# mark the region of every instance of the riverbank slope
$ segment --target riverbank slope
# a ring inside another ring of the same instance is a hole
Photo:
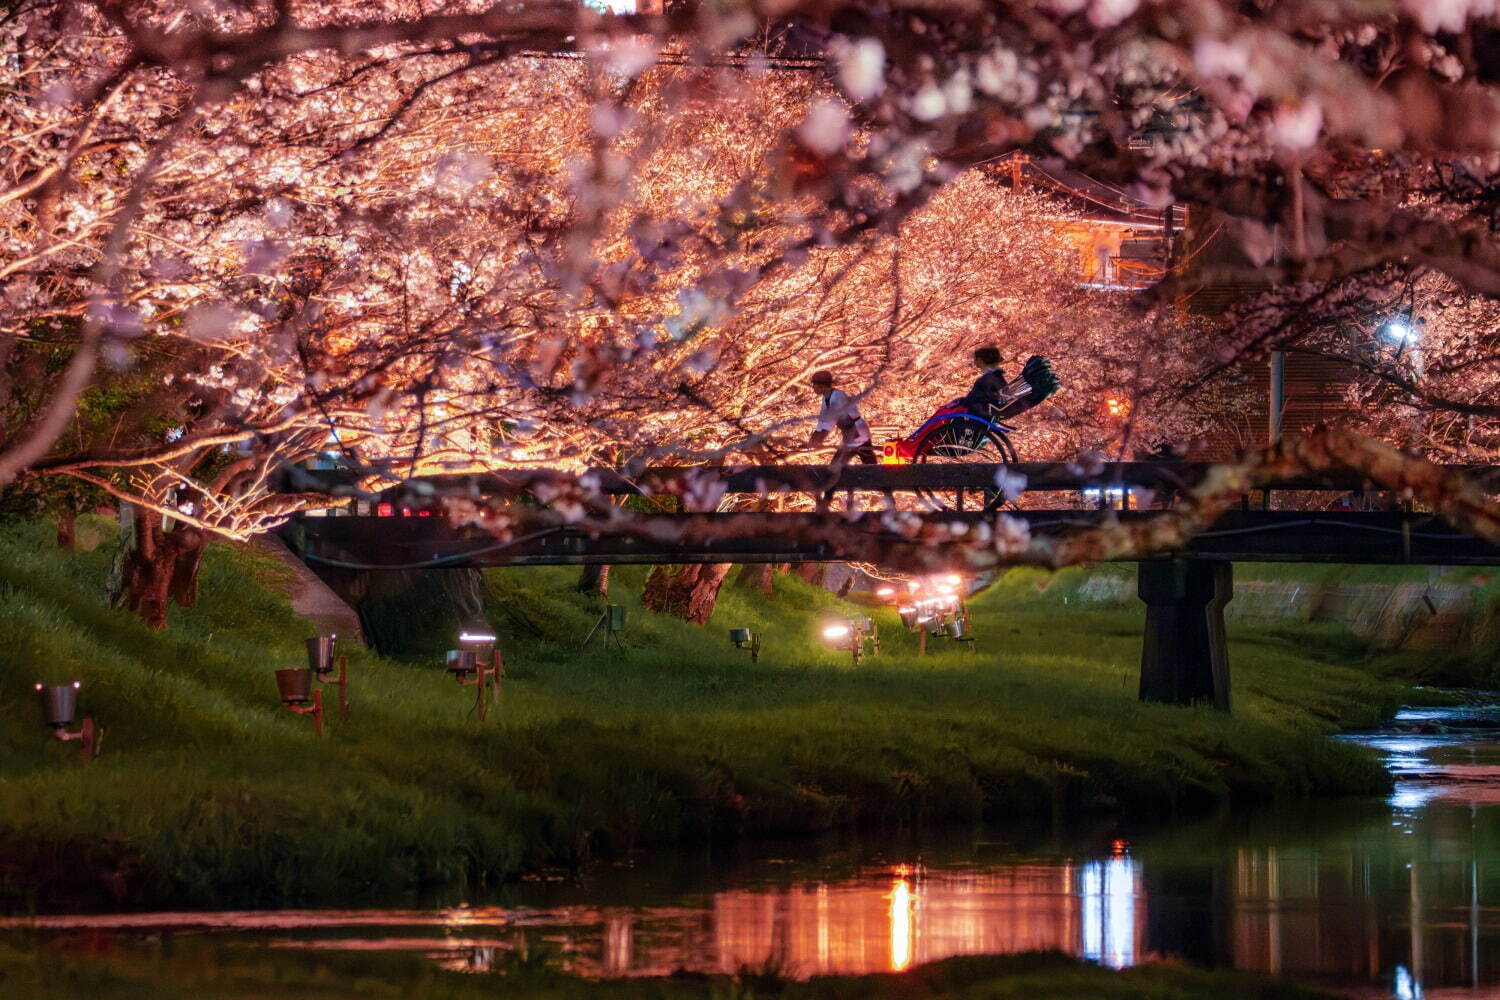
[[[0,945],[0,983],[23,991],[30,1000],[141,1000],[256,1000],[273,994],[279,1000],[462,1000],[522,995],[537,1000],[712,1000],[775,997],[785,1000],[949,1000],[984,997],[988,1000],[1070,1000],[1084,996],[1101,1000],[1211,1000],[1229,996],[1250,1000],[1331,1000],[1331,994],[1309,990],[1260,975],[1197,970],[1174,964],[1149,965],[1116,971],[1051,953],[952,959],[893,974],[823,977],[800,982],[785,978],[774,970],[745,970],[735,976],[687,976],[589,981],[558,974],[541,962],[525,959],[509,962],[503,971],[473,974],[442,971],[420,957],[360,954],[313,955],[250,949],[217,949],[180,943],[170,948],[116,949],[105,955],[50,948],[21,951]]]
[[[877,611],[887,651],[857,667],[816,641],[820,620],[856,610],[828,593],[781,576],[773,600],[750,588],[727,587],[711,624],[703,629],[641,610],[642,567],[615,571],[612,595],[630,614],[623,651],[579,648],[599,608],[572,588],[576,570],[492,571],[487,582],[509,669],[500,707],[482,727],[470,715],[473,699],[434,664],[393,663],[362,651],[351,654],[353,718],[316,742],[310,721],[280,708],[272,670],[305,663],[301,640],[311,632],[282,597],[285,569],[250,550],[215,544],[204,563],[201,601],[157,635],[102,602],[107,545],[73,555],[53,550],[41,525],[0,528],[0,641],[8,651],[0,687],[0,905],[10,909],[91,904],[357,900],[436,884],[485,883],[644,847],[814,833],[840,826],[890,827],[1110,811],[1162,818],[1278,796],[1375,792],[1388,780],[1369,753],[1325,738],[1341,726],[1372,725],[1410,694],[1352,640],[1325,626],[1297,623],[1231,632],[1236,716],[1136,702],[1141,613],[1133,607],[1078,609],[1065,585],[1041,574],[1016,574],[972,602],[978,651],[941,641],[923,658],[889,611]],[[42,728],[32,682],[84,681],[84,706],[106,730],[103,757],[85,766]],[[756,627],[767,639],[758,665],[726,641],[726,627]]]

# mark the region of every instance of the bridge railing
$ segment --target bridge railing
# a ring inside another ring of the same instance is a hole
[[[829,491],[900,493],[959,490],[992,491],[1001,486],[1018,493],[1143,490],[1165,495],[1194,488],[1218,466],[1202,462],[1109,462],[1090,465],[1050,462],[1024,462],[1007,464],[951,463],[896,465],[799,465],[753,466],[745,465],[650,467],[631,474],[605,469],[591,469],[582,476],[599,493],[614,496],[658,496],[705,490],[733,494],[803,494],[817,497]],[[508,469],[478,473],[418,477],[373,494],[359,491],[355,475],[337,470],[298,470],[292,474],[292,487],[419,509],[437,496],[512,496],[571,486],[581,477],[552,469]],[[1271,477],[1261,480],[1257,490],[1355,493],[1380,489],[1356,472]],[[1455,465],[1445,467],[1500,492],[1500,466]]]

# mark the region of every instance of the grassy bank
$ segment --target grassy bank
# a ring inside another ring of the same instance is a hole
[[[1429,589],[1445,604],[1444,594],[1467,596],[1468,608],[1460,613],[1463,635],[1429,635],[1409,647],[1417,655],[1392,654],[1383,669],[1421,684],[1440,687],[1494,689],[1500,686],[1500,574],[1491,567],[1429,567],[1425,565],[1350,565],[1311,563],[1241,563],[1234,566],[1234,580],[1240,592],[1227,608],[1231,630],[1248,631],[1274,615],[1292,622],[1312,618],[1311,610],[1336,592],[1362,588],[1374,595],[1373,610],[1389,615],[1397,637],[1409,630],[1419,633],[1421,622],[1406,618],[1400,600],[1381,607],[1387,599],[1403,591],[1407,602]],[[1069,570],[1057,575],[1048,588],[1057,599],[1077,601],[1085,606],[1129,606],[1135,604],[1135,573],[1133,564],[1112,564],[1085,570]],[[1280,594],[1280,606],[1258,606],[1243,584]],[[1383,631],[1366,605],[1365,636]],[[1346,602],[1333,601],[1343,615],[1352,613]],[[1369,659],[1378,665],[1386,653],[1376,653]],[[1425,619],[1427,612],[1412,608],[1418,619]],[[1395,645],[1387,635],[1384,649]],[[1438,605],[1427,605],[1436,616]]]
[[[1087,997],[1103,1000],[1213,1000],[1230,996],[1247,1000],[1309,1000],[1328,996],[1260,976],[1195,970],[1175,965],[1151,965],[1117,972],[1054,954],[952,959],[898,974],[818,978],[803,982],[784,980],[773,972],[707,977],[692,976],[596,982],[574,979],[542,969],[513,968],[497,974],[444,973],[423,958],[382,955],[306,955],[287,952],[221,951],[191,944],[138,952],[120,949],[103,956],[47,948],[22,950],[0,944],[0,988],[37,1000],[254,1000],[274,994],[279,1000],[439,1000],[520,996],[548,1000],[586,997],[601,1000],[750,1000],[767,997],[795,1000],[954,1000],[961,998],[1060,1000]]]
[[[820,615],[848,612],[851,607],[794,579],[778,579],[775,600],[730,585],[707,629],[645,613],[637,602],[643,569],[616,571],[613,595],[631,611],[624,653],[578,648],[598,609],[571,588],[576,570],[497,571],[488,577],[510,668],[501,708],[483,728],[467,717],[473,699],[432,664],[396,664],[365,653],[352,656],[354,719],[315,742],[310,722],[280,709],[271,670],[305,663],[300,640],[310,632],[277,594],[279,567],[251,552],[215,545],[204,564],[201,602],[158,635],[102,604],[107,550],[58,554],[41,526],[0,529],[0,641],[7,651],[0,688],[0,904],[13,908],[83,902],[349,900],[433,884],[488,881],[644,846],[814,832],[844,825],[892,826],[1117,809],[1155,818],[1277,796],[1378,791],[1387,779],[1364,750],[1324,739],[1336,726],[1373,724],[1408,693],[1364,664],[1362,650],[1332,630],[1300,625],[1231,635],[1237,715],[1136,703],[1141,616],[1135,607],[1079,609],[1067,597],[1079,576],[1016,572],[973,602],[978,654],[942,641],[923,659],[889,612],[879,612],[888,652],[858,667],[813,641]],[[104,756],[86,767],[42,729],[31,682],[83,679],[86,707],[107,730]],[[767,644],[758,666],[724,640],[727,626],[759,627]]]

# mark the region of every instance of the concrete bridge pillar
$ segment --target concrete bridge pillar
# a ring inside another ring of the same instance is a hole
[[[1139,696],[1141,700],[1183,705],[1206,702],[1221,711],[1230,712],[1230,679],[1223,609],[1233,595],[1232,563],[1189,559],[1173,559],[1138,563],[1138,595],[1147,606],[1142,654]]]

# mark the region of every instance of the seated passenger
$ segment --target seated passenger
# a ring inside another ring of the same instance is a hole
[[[992,408],[1008,400],[1008,384],[1000,365],[1002,359],[999,349],[994,345],[987,345],[974,350],[974,364],[982,373],[962,400],[963,405],[971,412],[982,417],[988,418]]]

